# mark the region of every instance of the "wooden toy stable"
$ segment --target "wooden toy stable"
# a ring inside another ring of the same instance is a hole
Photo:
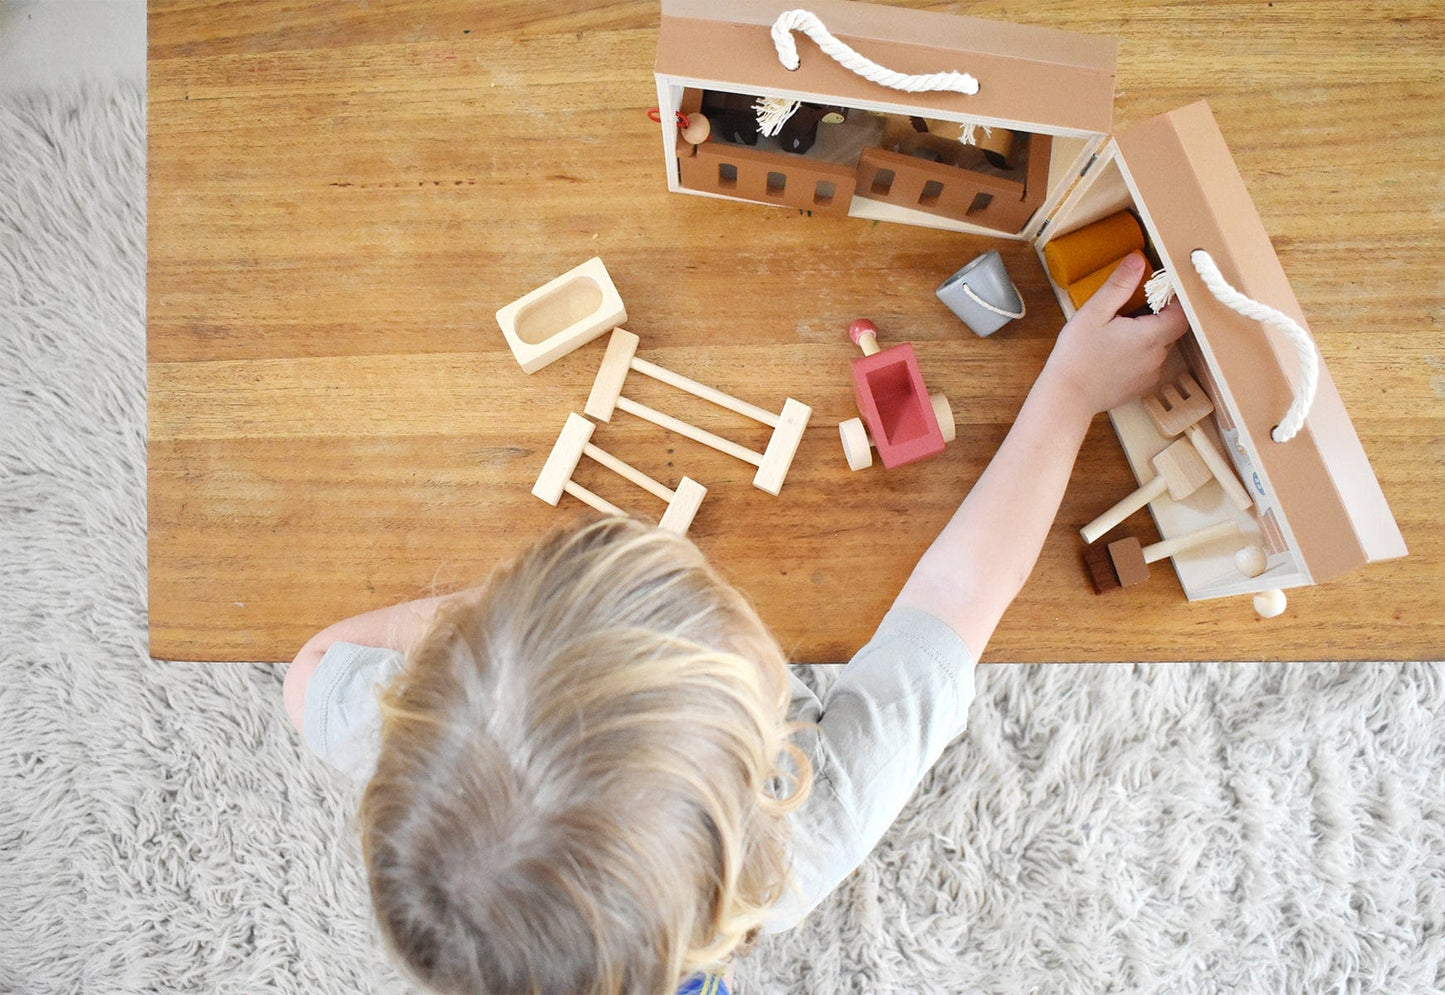
[[[1241,535],[1268,553],[1264,572],[1246,577],[1235,564],[1238,543],[1196,545],[1171,557],[1187,598],[1194,599],[1261,592],[1323,582],[1364,564],[1406,555],[1404,542],[1324,362],[1319,363],[1317,391],[1301,432],[1281,443],[1271,437],[1302,381],[1296,348],[1279,333],[1217,301],[1191,263],[1193,250],[1205,249],[1231,286],[1308,327],[1207,104],[1196,103],[1112,135],[1115,47],[1112,39],[935,13],[832,0],[808,5],[836,38],[874,62],[903,73],[967,72],[978,79],[978,93],[890,91],[844,68],[805,37],[795,39],[802,64],[794,71],[783,67],[769,29],[789,7],[778,0],[663,0],[656,77],[669,189],[673,191],[1029,240],[1041,257],[1049,240],[1128,209],[1144,224],[1150,256],[1169,272],[1192,328],[1166,370],[1166,384],[1191,374],[1215,403],[1203,432],[1220,444],[1254,501],[1243,510],[1224,488],[1210,484],[1181,499],[1150,504],[1160,534],[1168,541],[1233,520]],[[886,115],[1009,130],[1028,147],[1017,177],[948,165],[864,145],[839,156],[842,138],[819,138],[807,154],[712,141],[695,146],[679,138],[675,112],[689,113],[713,92],[782,98],[850,110],[849,119]],[[1153,462],[1170,444],[1137,401],[1109,415],[1141,486],[1154,478]],[[1063,287],[1051,282],[1066,318],[1075,310]]]

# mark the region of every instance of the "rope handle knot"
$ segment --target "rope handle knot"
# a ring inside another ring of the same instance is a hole
[[[879,85],[907,92],[950,91],[971,95],[979,92],[979,82],[973,75],[952,71],[921,75],[904,74],[884,67],[868,59],[832,35],[816,15],[807,10],[795,9],[781,13],[772,25],[771,34],[781,64],[790,71],[796,71],[801,64],[792,31],[801,31],[814,41],[822,51],[847,69]]]

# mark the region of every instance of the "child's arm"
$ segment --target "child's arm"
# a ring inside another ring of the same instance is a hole
[[[321,659],[333,643],[344,642],[385,649],[392,649],[404,654],[419,635],[424,632],[439,605],[453,595],[413,601],[369,612],[332,624],[311,638],[301,649],[287,672],[283,686],[283,701],[288,717],[299,732],[303,730],[304,703],[306,688]]]
[[[1139,320],[1114,317],[1144,274],[1142,256],[1127,261],[1067,325],[1001,448],[950,522],[921,559],[872,639],[847,665],[827,695],[802,717],[812,722],[795,736],[814,761],[814,789],[794,823],[794,889],[777,907],[764,928],[771,932],[792,926],[857,866],[882,836],[948,743],[963,730],[974,691],[974,663],[1003,613],[1029,575],[1058,508],[1080,446],[1094,414],[1134,398],[1155,385],[1167,348],[1188,327],[1178,307]]]
[[[1115,316],[1143,277],[1147,263],[1136,253],[1123,261],[1103,287],[1067,323],[1004,442],[961,506],[917,564],[894,604],[924,609],[953,627],[976,656],[982,653],[997,624],[1029,576],[1057,512],[1079,450],[1094,415],[1140,396],[1156,384],[1169,346],[1187,330],[1187,321],[1177,304],[1158,314],[1133,319]]]

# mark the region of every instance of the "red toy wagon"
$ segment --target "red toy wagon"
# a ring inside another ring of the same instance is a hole
[[[856,402],[862,418],[847,419],[839,425],[840,436],[849,467],[856,471],[872,465],[872,448],[876,448],[884,467],[893,468],[938,454],[955,436],[956,426],[949,402],[942,393],[927,393],[912,344],[902,343],[883,350],[878,345],[874,323],[860,318],[849,326],[849,336],[865,354],[851,363]]]

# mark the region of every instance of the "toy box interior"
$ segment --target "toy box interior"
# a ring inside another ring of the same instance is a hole
[[[1151,264],[1168,272],[1191,325],[1165,381],[1187,371],[1204,387],[1215,407],[1203,430],[1229,458],[1253,501],[1243,510],[1214,484],[1178,501],[1158,500],[1149,505],[1162,538],[1169,539],[1233,518],[1246,541],[1268,553],[1265,571],[1249,577],[1235,563],[1239,542],[1206,544],[1171,557],[1187,598],[1220,597],[1320,583],[1367,563],[1405,555],[1404,542],[1332,380],[1320,361],[1317,388],[1302,429],[1286,442],[1273,437],[1304,378],[1298,347],[1277,330],[1220,303],[1190,261],[1203,248],[1232,288],[1308,326],[1208,105],[1199,102],[1112,135],[1116,47],[1112,39],[929,12],[831,0],[808,6],[836,39],[878,65],[906,74],[965,72],[977,79],[977,92],[899,92],[846,69],[800,32],[793,33],[800,63],[793,71],[781,64],[771,28],[788,7],[779,0],[663,0],[656,78],[669,189],[813,212],[932,226],[1031,241],[1043,262],[1049,242],[1126,211],[1138,220]],[[1126,455],[1140,482],[1153,477],[1150,460],[1168,445],[1138,402],[1109,413]],[[797,102],[798,108],[776,135],[759,134],[754,103],[767,97]],[[709,140],[694,144],[683,139],[677,117],[701,111],[712,125]],[[1049,276],[1066,318],[1076,310],[1069,288]]]

